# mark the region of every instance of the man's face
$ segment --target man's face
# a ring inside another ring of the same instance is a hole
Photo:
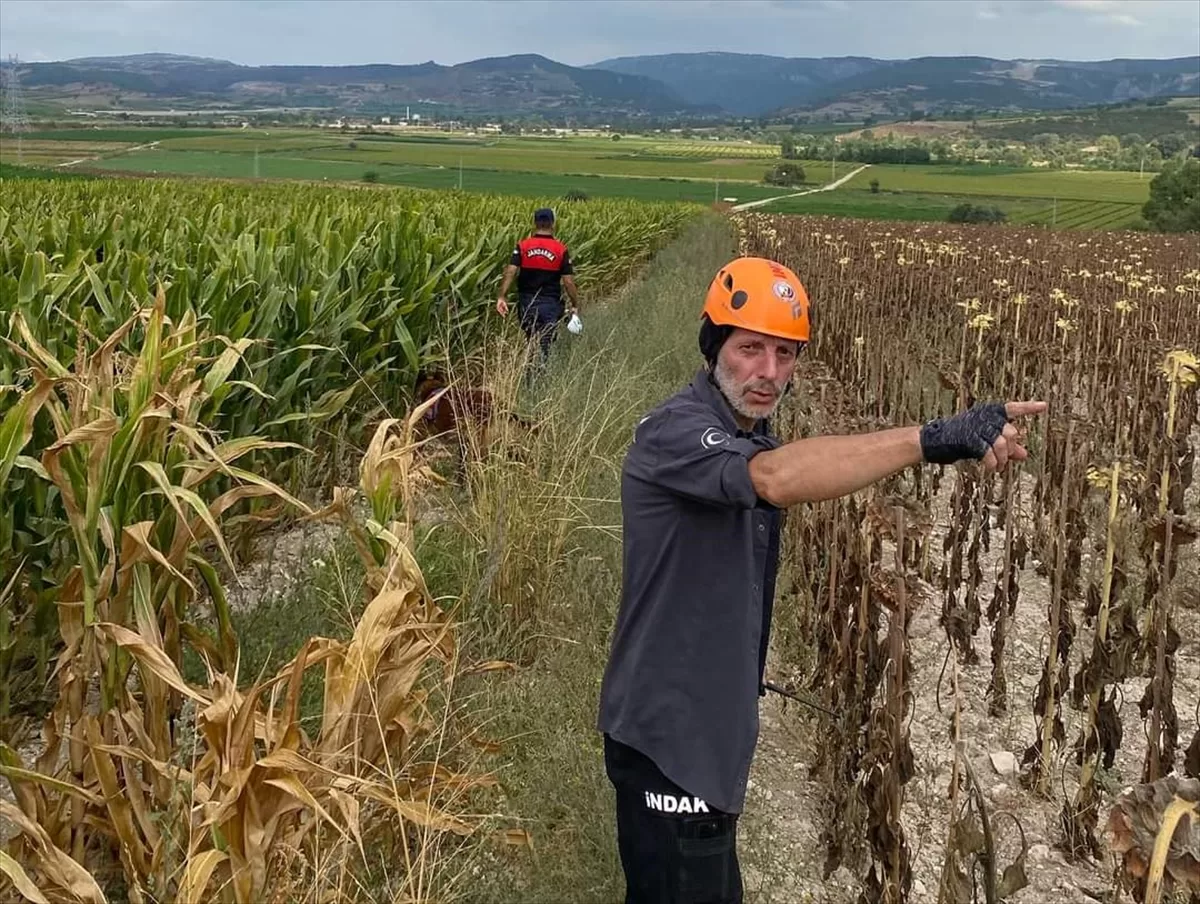
[[[753,420],[768,417],[773,414],[794,371],[798,349],[798,342],[736,328],[722,346],[717,358],[715,374],[718,385],[737,413],[743,417]]]

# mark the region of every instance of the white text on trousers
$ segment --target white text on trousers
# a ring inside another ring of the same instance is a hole
[[[677,799],[674,795],[645,792],[647,808],[662,812],[687,814],[694,813],[710,813],[709,809],[706,803],[701,798],[684,796]]]

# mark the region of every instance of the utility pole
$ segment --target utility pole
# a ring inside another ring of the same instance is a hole
[[[458,181],[458,188],[461,192],[462,186],[462,168],[463,164],[462,161],[462,157],[460,156],[459,166]]]
[[[16,135],[18,164],[23,162],[23,143],[22,134],[29,130],[29,123],[24,108],[19,79],[19,58],[15,55],[9,55],[7,64],[0,72],[2,78],[4,91],[2,117],[0,117],[0,131]]]

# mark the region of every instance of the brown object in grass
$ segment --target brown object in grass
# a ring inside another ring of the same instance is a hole
[[[459,385],[447,382],[445,376],[439,372],[420,371],[417,378],[414,405],[421,405],[441,390],[446,390],[424,414],[416,426],[416,434],[422,438],[456,438],[462,463],[468,458],[470,448],[489,445],[499,416],[529,435],[537,433],[537,425],[530,420],[515,413],[499,411],[492,391],[484,387]]]

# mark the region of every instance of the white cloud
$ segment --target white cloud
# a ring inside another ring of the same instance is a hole
[[[977,13],[977,18],[984,20],[994,20],[1000,18],[1000,14],[994,9],[986,6],[979,9]]]
[[[1145,23],[1130,11],[1135,10],[1147,10],[1150,5],[1144,0],[1139,3],[1117,0],[1053,0],[1054,5],[1062,9],[1085,14],[1090,21],[1127,27],[1142,27]]]
[[[1117,0],[1054,0],[1055,5],[1064,8],[1096,13],[1103,13],[1122,6]]]

